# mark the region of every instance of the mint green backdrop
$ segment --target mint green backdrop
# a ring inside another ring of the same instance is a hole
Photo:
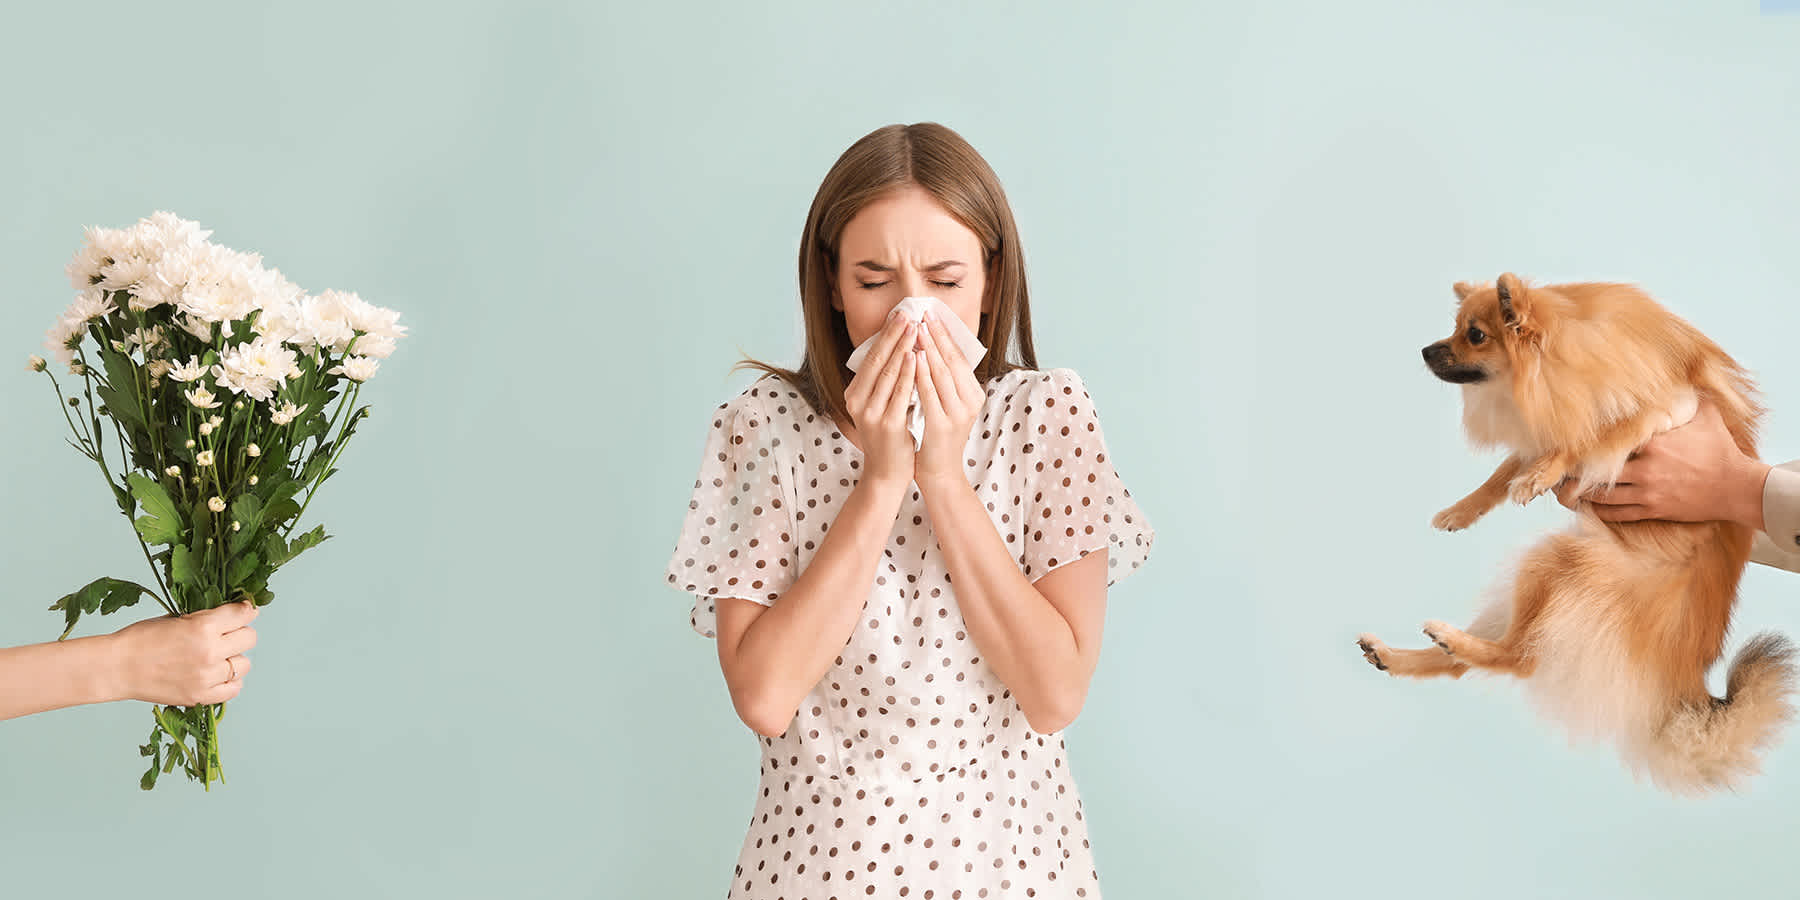
[[[810,195],[838,152],[874,126],[931,118],[961,129],[1002,175],[1023,229],[1043,364],[1078,368],[1092,387],[1119,467],[1161,535],[1149,566],[1113,591],[1103,663],[1070,741],[1108,897],[1582,897],[1793,897],[1792,841],[1800,816],[1800,736],[1790,736],[1746,795],[1678,802],[1631,783],[1603,750],[1565,748],[1506,683],[1397,684],[1365,666],[1351,641],[1364,628],[1406,643],[1424,618],[1463,618],[1511,551],[1564,517],[1560,508],[1503,509],[1466,535],[1432,533],[1429,516],[1482,480],[1493,462],[1463,448],[1455,392],[1425,375],[1417,348],[1449,332],[1452,280],[1498,275],[1638,279],[1759,372],[1768,390],[1770,454],[1800,458],[1800,168],[1800,16],[1759,15],[1754,2],[1292,3],[951,4],[203,4],[38,4],[9,12],[0,60],[0,258],[5,420],[0,643],[54,638],[53,598],[102,573],[136,578],[144,564],[88,465],[65,446],[49,389],[22,364],[69,295],[61,271],[85,224],[122,225],[161,207],[201,221],[310,288],[342,287],[403,311],[414,331],[365,393],[376,413],[312,511],[337,537],[280,573],[248,689],[225,722],[227,787],[205,796],[179,780],[137,791],[145,706],[119,703],[0,723],[0,878],[5,896],[719,897],[752,805],[757,749],[729,706],[709,643],[688,631],[686,602],[659,577],[683,513],[709,410],[746,383],[726,371],[741,351],[791,361],[799,346],[793,255]],[[1737,639],[1762,626],[1800,633],[1800,576],[1759,570],[1747,580]]]

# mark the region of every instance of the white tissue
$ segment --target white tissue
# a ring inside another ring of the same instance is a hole
[[[903,299],[894,309],[893,315],[905,317],[916,323],[922,322],[927,311],[935,312],[937,318],[945,327],[972,371],[986,354],[986,348],[946,303],[934,297],[909,297]],[[908,429],[914,440],[915,451],[921,446],[925,420],[916,390],[912,393]],[[847,367],[854,372],[858,370],[872,347],[880,337],[879,333],[865,341],[854,350],[847,362]]]

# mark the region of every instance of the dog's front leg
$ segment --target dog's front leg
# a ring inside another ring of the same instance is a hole
[[[1517,454],[1508,456],[1482,485],[1452,506],[1438,513],[1432,521],[1433,527],[1441,530],[1457,531],[1468,527],[1491,510],[1506,498],[1509,485],[1521,470],[1523,463]]]
[[[1576,458],[1564,450],[1558,449],[1545,454],[1534,461],[1512,482],[1509,493],[1514,502],[1524,505],[1562,482],[1576,463]]]

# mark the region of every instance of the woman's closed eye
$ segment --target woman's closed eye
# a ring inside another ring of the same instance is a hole
[[[859,287],[866,290],[873,290],[888,286],[893,282],[889,281],[871,282],[865,282],[859,281]],[[953,289],[962,287],[961,281],[948,281],[930,280],[929,283],[938,287],[949,288]]]

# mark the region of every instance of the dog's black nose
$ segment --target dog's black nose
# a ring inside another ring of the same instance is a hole
[[[1435,364],[1444,362],[1450,357],[1451,349],[1446,342],[1441,341],[1422,348],[1422,354],[1424,361],[1428,364]]]

